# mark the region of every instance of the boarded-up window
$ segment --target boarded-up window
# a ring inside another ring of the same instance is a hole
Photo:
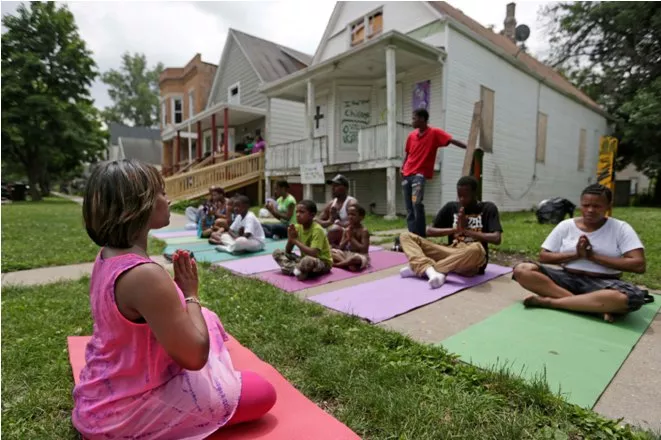
[[[494,113],[495,95],[494,91],[481,85],[480,98],[483,104],[481,117],[480,138],[480,147],[486,152],[493,152]]]
[[[586,146],[586,130],[581,128],[579,137],[578,160],[578,170],[583,171],[585,166]]]
[[[383,15],[382,11],[378,11],[361,18],[351,25],[351,46],[357,45],[381,33],[383,29]]]
[[[546,146],[547,140],[547,121],[548,117],[545,113],[538,112],[537,129],[536,157],[537,163],[544,163],[545,161]]]

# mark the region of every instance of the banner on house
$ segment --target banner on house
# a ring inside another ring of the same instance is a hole
[[[597,167],[597,182],[602,185],[614,190],[615,179],[614,176],[614,166],[615,158],[617,154],[618,142],[617,138],[606,136],[602,136],[600,139],[599,156]]]
[[[413,91],[412,104],[412,110],[422,109],[429,110],[430,94],[430,79],[422,82],[416,83]]]
[[[349,150],[356,149],[358,141],[358,134],[361,129],[369,126],[371,119],[370,99],[351,99],[349,100],[342,100],[341,105],[340,130],[340,149]]]
[[[324,168],[322,162],[316,162],[318,163],[302,164],[301,163],[300,168],[301,184],[324,184],[325,182]]]

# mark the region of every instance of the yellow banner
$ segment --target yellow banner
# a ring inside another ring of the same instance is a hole
[[[618,143],[617,137],[603,136],[600,140],[599,157],[597,167],[597,179],[598,183],[607,187],[614,191],[615,180],[614,179],[614,164],[617,153]]]

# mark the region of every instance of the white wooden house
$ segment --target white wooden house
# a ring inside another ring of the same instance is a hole
[[[254,137],[258,132],[264,136],[267,106],[269,103],[274,111],[273,126],[274,132],[269,134],[271,142],[285,142],[297,139],[304,135],[305,106],[301,103],[277,98],[267,101],[266,96],[258,91],[258,87],[265,83],[278,80],[307,67],[311,61],[311,56],[300,52],[234,29],[230,29],[211,88],[205,109],[176,125],[168,125],[161,135],[164,141],[175,139],[180,144],[180,138],[194,139],[201,138],[202,153],[219,152],[226,146],[230,157],[235,151],[236,145],[242,142],[246,134]]]
[[[341,171],[351,180],[351,191],[367,209],[390,216],[404,212],[399,173],[406,137],[411,129],[409,124],[414,107],[426,107],[430,114],[430,124],[445,129],[458,139],[467,140],[475,101],[483,100],[483,119],[479,144],[485,151],[483,177],[483,198],[494,202],[503,210],[529,209],[540,200],[552,196],[562,196],[576,202],[582,188],[594,180],[599,137],[608,133],[607,115],[598,105],[554,71],[520,49],[511,38],[515,25],[513,4],[509,6],[504,35],[496,34],[444,2],[337,2],[311,64],[306,68],[259,88],[271,100],[284,99],[306,103],[306,135],[289,143],[268,139],[265,170],[268,177],[285,176],[293,182],[300,178],[300,165],[322,162],[327,176]],[[436,175],[425,189],[425,204],[430,215],[456,196],[455,184],[461,173],[464,151],[450,146],[437,153]],[[329,195],[323,185],[305,185],[305,196],[321,202]],[[267,136],[274,131],[277,112],[273,105],[267,116]]]

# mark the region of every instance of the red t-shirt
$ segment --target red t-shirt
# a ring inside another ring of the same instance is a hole
[[[419,132],[419,128],[410,133],[407,139],[405,149],[407,156],[406,161],[403,165],[401,174],[405,177],[417,174],[421,174],[427,179],[432,179],[434,172],[434,165],[438,148],[448,146],[453,136],[441,129],[432,127],[428,127],[420,136]]]

